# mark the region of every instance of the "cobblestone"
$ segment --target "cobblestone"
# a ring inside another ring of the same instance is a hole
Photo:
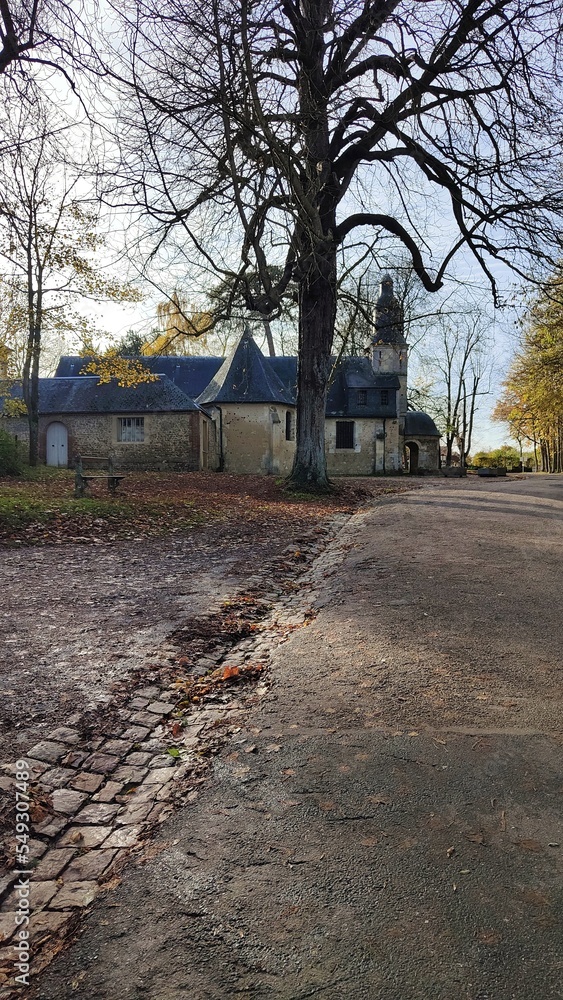
[[[145,802],[139,801],[125,807],[118,815],[116,819],[117,824],[127,826],[140,823],[147,819],[154,806],[154,800],[151,799]]]
[[[60,726],[49,734],[48,739],[52,741],[57,741],[72,745],[80,742],[80,735],[75,729],[65,726]]]
[[[119,758],[113,755],[106,754],[102,752],[96,752],[85,759],[84,766],[92,771],[105,774],[110,773],[119,765]]]
[[[148,766],[151,760],[151,754],[148,752],[144,752],[134,751],[128,755],[125,761],[125,764],[131,766],[142,766],[146,764]]]
[[[72,826],[66,831],[59,841],[59,846],[63,847],[70,846],[75,846],[81,848],[92,848],[97,847],[104,843],[111,833],[113,828],[108,825],[99,825],[97,826]]]
[[[57,838],[53,847],[35,839],[36,850],[30,857],[37,859],[44,855],[30,875],[33,881],[32,904],[35,909],[30,927],[31,938],[40,943],[45,936],[62,934],[74,914],[88,906],[99,891],[97,881],[107,876],[117,860],[138,843],[151,824],[162,822],[173,810],[171,798],[179,780],[188,776],[194,765],[184,758],[180,763],[165,751],[165,717],[174,711],[178,693],[175,685],[150,685],[135,693],[126,705],[115,712],[102,730],[103,735],[81,742],[79,730],[62,725],[34,747],[29,759],[33,777],[44,789],[51,790],[55,816],[47,816],[36,828],[42,835]],[[220,721],[231,722],[231,703],[226,696],[226,707],[200,708],[193,722],[188,721],[177,741],[184,751],[197,748],[206,729]],[[220,661],[230,664],[242,664],[245,658],[256,656],[256,638],[236,647],[218,645],[207,655],[195,661],[190,673],[206,673]],[[259,639],[260,655],[276,638],[272,629],[272,635],[262,632]],[[0,916],[0,942],[3,926],[11,928],[12,914]],[[12,781],[7,777],[2,782],[8,792]],[[78,726],[81,718],[77,715],[71,721]],[[241,704],[234,702],[234,708],[241,712]],[[6,892],[10,893],[10,883],[6,883]]]
[[[75,768],[80,767],[89,754],[85,751],[72,750],[62,758],[61,763],[66,766],[70,766]]]
[[[29,752],[30,758],[53,764],[57,762],[62,755],[66,752],[67,748],[61,743],[46,741],[42,741],[34,746]]]
[[[138,725],[146,726],[150,729],[158,722],[154,715],[147,711],[142,711],[140,712],[136,712],[131,715],[131,721]]]
[[[60,788],[65,785],[74,777],[76,772],[70,768],[61,767],[57,767],[48,770],[43,774],[41,776],[41,784],[44,786],[48,786],[54,788]]]
[[[147,785],[159,784],[161,785],[171,780],[173,776],[173,772],[172,768],[167,767],[165,768],[156,768],[149,771],[145,779],[144,784]]]
[[[119,809],[118,805],[96,802],[86,806],[75,816],[75,823],[94,824],[105,824],[113,819]]]
[[[124,786],[122,782],[111,780],[106,783],[102,789],[92,797],[92,802],[110,802],[120,793]]]
[[[6,943],[11,939],[17,928],[15,921],[13,912],[0,914],[0,943]]]
[[[176,706],[170,702],[156,701],[151,703],[147,707],[147,712],[154,713],[160,715],[165,715],[170,713]]]
[[[44,911],[36,912],[31,915],[29,928],[30,938],[32,942],[46,934],[56,934],[66,926],[68,922],[68,914],[64,912],[60,912],[49,910],[42,910]]]
[[[55,837],[64,829],[68,822],[68,818],[64,816],[48,816],[41,822],[33,827],[34,832],[49,837]]]
[[[128,826],[113,831],[103,845],[109,848],[113,847],[122,848],[132,847],[139,840],[142,828],[141,826]]]
[[[65,878],[72,882],[73,881],[93,880],[98,878],[105,872],[117,855],[117,849],[94,849],[74,860],[65,872]]]
[[[136,697],[131,699],[128,705],[129,709],[139,710],[143,709],[147,706],[148,702],[147,698]]]
[[[43,858],[31,874],[31,879],[35,881],[47,881],[56,879],[75,855],[76,853],[76,848],[53,848]]]
[[[53,792],[52,798],[54,811],[57,813],[62,813],[67,815],[71,815],[75,813],[85,801],[88,796],[84,793],[76,790],[66,789],[58,789]]]
[[[128,740],[113,739],[106,742],[103,748],[104,752],[117,755],[120,759],[132,750],[134,743]]]
[[[118,768],[114,775],[115,780],[127,784],[139,784],[144,778],[147,773],[147,767],[129,767],[125,765]]]
[[[149,734],[149,729],[143,726],[137,725],[129,728],[122,734],[124,739],[129,739],[135,741],[139,741],[144,739]]]
[[[95,898],[99,890],[98,885],[93,881],[82,881],[70,882],[62,887],[51,903],[52,908],[58,910],[72,908],[83,908],[89,905]]]
[[[58,883],[53,879],[48,881],[37,881],[32,883],[30,894],[30,903],[32,912],[45,908],[59,889]]]
[[[97,791],[104,780],[103,776],[95,773],[85,772],[81,772],[70,782],[70,786],[78,790],[87,792],[91,794]]]

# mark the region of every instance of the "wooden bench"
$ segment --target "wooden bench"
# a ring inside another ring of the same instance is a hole
[[[113,466],[113,460],[112,456],[105,457],[97,456],[82,456],[78,455],[75,460],[75,488],[74,493],[75,497],[84,497],[90,489],[90,483],[96,480],[102,480],[106,482],[109,494],[115,494],[120,483],[125,476],[115,474]],[[107,473],[104,475],[96,475],[84,474],[83,462],[93,462],[107,466]]]

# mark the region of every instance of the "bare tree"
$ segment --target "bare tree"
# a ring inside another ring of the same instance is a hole
[[[93,66],[92,49],[88,55],[87,32],[83,26],[78,5],[64,0],[0,0],[0,75],[15,69],[31,70],[41,66],[61,74],[74,86],[68,73],[74,64],[86,61]]]
[[[560,241],[562,207],[561,136],[562,107],[558,63],[561,40],[560,4],[554,0],[351,0],[210,0],[205,6],[190,0],[126,0],[115,5],[116,15],[126,18],[130,66],[113,64],[114,73],[133,95],[119,128],[126,159],[122,183],[132,179],[138,203],[157,222],[159,247],[174,242],[195,267],[240,275],[248,308],[267,316],[277,310],[291,280],[299,286],[299,357],[296,454],[290,484],[297,488],[328,489],[324,451],[324,407],[335,323],[339,261],[357,259],[373,244],[407,253],[425,290],[440,290],[450,263],[462,247],[472,254],[494,288],[491,260],[506,261],[523,273],[534,263],[552,260]],[[429,245],[426,218],[438,210],[442,217],[441,244]],[[243,283],[248,273],[259,275],[259,288]],[[237,245],[240,266],[232,267]]]
[[[418,385],[414,389],[416,408],[426,408],[434,418],[446,441],[446,465],[452,465],[454,443],[458,447],[461,465],[465,466],[470,453],[474,423],[480,397],[490,393],[491,387],[493,339],[491,335],[492,320],[485,309],[477,304],[466,303],[464,312],[460,305],[456,311],[455,300],[449,302],[450,314],[434,316],[427,336],[415,352],[418,357]]]
[[[18,107],[5,119],[11,130],[9,150],[0,160],[0,271],[10,274],[10,282],[18,301],[26,333],[22,373],[23,398],[27,409],[29,428],[29,462],[35,466],[38,458],[39,380],[40,358],[46,332],[71,333],[86,345],[95,331],[91,320],[75,308],[76,302],[85,299],[138,299],[138,294],[103,273],[97,265],[96,254],[103,242],[96,230],[96,218],[80,198],[80,190],[84,177],[84,166],[71,161],[65,139],[65,126],[59,127],[39,104],[32,114],[29,108]]]

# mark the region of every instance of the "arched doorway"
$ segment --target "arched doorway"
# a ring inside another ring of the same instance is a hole
[[[52,422],[47,429],[46,452],[46,461],[48,466],[67,467],[68,463],[68,434],[66,426],[60,422]]]
[[[408,474],[414,474],[418,471],[419,453],[419,446],[414,442],[405,442],[405,449]]]

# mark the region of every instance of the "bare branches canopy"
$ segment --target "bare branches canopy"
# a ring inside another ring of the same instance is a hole
[[[203,266],[233,280],[234,295],[242,289],[248,308],[266,316],[275,313],[291,282],[297,282],[300,320],[298,430],[293,483],[325,486],[323,414],[335,317],[338,267],[377,245],[408,253],[418,277],[429,292],[440,288],[453,257],[463,248],[474,256],[494,287],[493,261],[507,262],[524,275],[533,264],[554,261],[560,241],[563,194],[561,166],[560,4],[554,0],[276,0],[133,0],[114,5],[123,31],[113,67],[114,76],[130,88],[120,128],[124,159],[137,203],[155,219],[159,244],[188,245]],[[428,241],[430,220],[438,237]]]

